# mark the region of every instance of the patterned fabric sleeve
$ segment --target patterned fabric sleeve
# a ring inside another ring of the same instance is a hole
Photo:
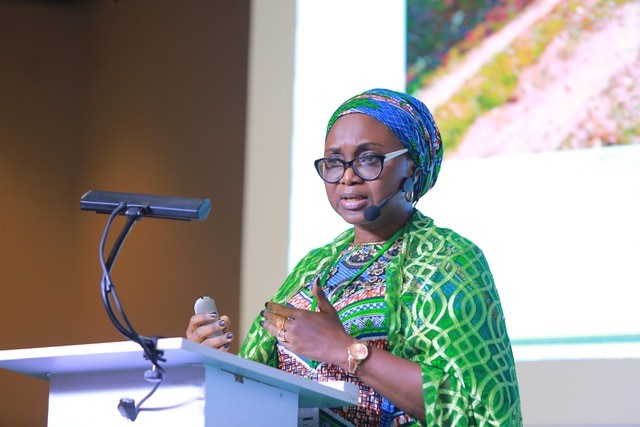
[[[513,358],[499,298],[489,268],[481,251],[470,242],[452,231],[435,227],[429,218],[416,213],[404,249],[405,253],[395,259],[387,270],[387,292],[390,326],[390,346],[394,354],[420,364],[423,372],[423,392],[425,403],[426,425],[451,426],[479,425],[520,426],[521,422],[518,389]]]

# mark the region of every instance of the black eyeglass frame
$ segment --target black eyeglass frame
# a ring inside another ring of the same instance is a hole
[[[321,158],[314,161],[315,168],[319,176],[327,183],[335,183],[341,180],[346,172],[347,168],[351,167],[355,174],[362,179],[366,181],[372,181],[378,178],[382,172],[386,161],[392,159],[408,152],[408,148],[404,148],[384,155],[379,155],[369,154],[357,157],[349,161],[345,161],[337,158]],[[372,178],[365,178],[358,172],[357,167],[354,167],[354,163],[362,159],[371,158],[371,157],[376,158],[380,161],[380,170],[376,176]],[[320,168],[322,162],[329,160],[336,161],[341,163],[343,168],[342,173],[336,180],[330,180],[326,179],[321,172]]]

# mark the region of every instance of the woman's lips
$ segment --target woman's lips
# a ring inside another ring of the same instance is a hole
[[[357,195],[344,195],[340,197],[340,204],[344,209],[351,210],[360,210],[366,207],[368,203],[368,199],[366,197]]]

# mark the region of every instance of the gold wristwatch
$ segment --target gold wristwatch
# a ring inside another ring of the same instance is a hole
[[[369,345],[362,341],[356,341],[347,347],[348,353],[348,373],[354,375],[356,374],[357,369],[362,362],[368,358],[369,354]]]

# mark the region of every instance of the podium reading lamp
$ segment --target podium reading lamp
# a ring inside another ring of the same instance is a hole
[[[142,405],[157,389],[165,378],[165,371],[159,362],[164,362],[163,352],[157,349],[157,337],[147,337],[139,334],[128,320],[111,279],[110,273],[120,248],[135,222],[145,217],[150,217],[180,220],[205,220],[212,206],[208,199],[190,198],[124,193],[92,190],[81,196],[81,209],[109,215],[100,243],[99,256],[102,272],[101,287],[103,303],[110,320],[121,333],[130,340],[139,344],[144,352],[144,358],[151,362],[152,368],[144,373],[144,378],[155,384],[150,392],[136,405],[134,399],[122,398],[117,406],[123,416],[134,421],[140,411],[145,410]],[[117,215],[125,215],[127,219],[110,252],[105,262],[105,247],[110,228]]]

